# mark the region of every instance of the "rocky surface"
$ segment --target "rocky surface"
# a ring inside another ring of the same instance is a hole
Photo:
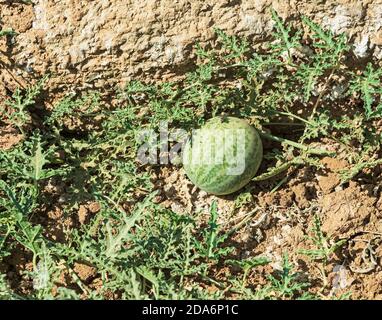
[[[354,54],[363,59],[373,54],[377,59],[382,59],[382,0],[353,1],[349,0],[331,1],[307,0],[303,1],[291,0],[274,1],[270,0],[217,0],[211,1],[161,0],[107,0],[91,1],[69,0],[33,0],[31,5],[20,1],[0,1],[0,28],[4,30],[12,28],[19,34],[12,39],[1,38],[0,43],[1,56],[0,61],[6,68],[0,68],[0,83],[11,91],[18,85],[26,83],[32,79],[36,79],[49,72],[53,75],[49,85],[55,89],[64,90],[99,87],[108,88],[136,77],[161,80],[180,75],[191,66],[194,57],[193,46],[196,42],[207,43],[214,38],[213,27],[218,27],[233,34],[244,35],[254,44],[264,39],[271,33],[273,22],[270,16],[270,8],[273,7],[282,18],[295,23],[296,27],[300,27],[299,17],[304,15],[337,33],[346,32],[354,45]]]

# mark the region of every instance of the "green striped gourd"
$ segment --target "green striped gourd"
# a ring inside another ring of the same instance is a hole
[[[263,154],[263,148],[260,136],[256,130],[248,124],[245,120],[233,117],[216,117],[207,121],[205,125],[199,129],[195,130],[185,144],[183,151],[183,165],[188,178],[199,188],[209,193],[217,195],[225,195],[237,191],[246,185],[255,175],[261,163]]]

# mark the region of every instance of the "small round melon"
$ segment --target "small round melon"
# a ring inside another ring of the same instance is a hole
[[[261,163],[263,155],[263,148],[261,139],[257,131],[244,120],[233,117],[216,117],[207,121],[205,125],[199,129],[195,130],[185,144],[183,151],[183,165],[188,178],[200,189],[212,194],[219,195],[226,195],[237,191],[246,185],[255,175]]]

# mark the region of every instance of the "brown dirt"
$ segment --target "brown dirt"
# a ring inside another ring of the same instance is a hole
[[[80,224],[85,224],[89,222],[91,218],[92,215],[96,213],[100,210],[100,206],[99,203],[95,202],[91,202],[84,205],[80,205],[79,209],[78,210],[78,220]]]
[[[0,149],[7,150],[11,148],[15,145],[20,142],[23,137],[23,135],[18,133],[17,130],[10,126],[5,126],[7,127],[0,127]]]
[[[65,215],[60,207],[56,206],[45,211],[43,211],[33,216],[33,221],[40,224],[44,227],[45,232],[45,236],[50,240],[59,242],[63,242],[68,239],[66,233],[71,229],[76,226],[76,223],[74,217],[68,216]]]
[[[340,177],[338,173],[339,170],[344,169],[348,166],[347,160],[336,159],[324,157],[321,162],[325,167],[325,169],[320,171],[317,177],[319,186],[321,190],[324,194],[327,194],[334,190],[340,183]]]
[[[90,282],[91,280],[95,278],[96,274],[96,270],[94,267],[81,263],[76,262],[75,264],[74,262],[74,267],[73,269],[74,271],[82,281],[86,284]]]
[[[340,234],[343,237],[348,237],[349,233],[353,234],[363,229],[376,214],[375,206],[376,198],[370,196],[359,187],[355,183],[351,182],[348,188],[324,196],[318,201],[321,208],[324,219],[322,228],[329,236],[337,238]]]

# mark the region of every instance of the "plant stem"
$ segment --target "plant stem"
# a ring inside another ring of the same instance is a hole
[[[296,157],[295,159],[287,162],[271,170],[270,172],[268,171],[258,176],[256,176],[251,180],[257,182],[266,180],[278,175],[279,174],[282,172],[287,170],[291,166],[294,164],[298,164],[295,161]]]
[[[293,118],[294,118],[303,122],[307,124],[311,124],[312,125],[309,121],[301,117],[289,112],[277,112],[278,114]]]
[[[263,126],[269,125],[273,125],[290,126],[303,126],[305,125],[301,123],[297,123],[289,122],[291,123],[285,122],[270,122],[261,124]]]
[[[285,183],[288,179],[290,177],[286,176],[284,178],[280,180],[276,186],[270,191],[271,194],[275,192],[279,189],[281,185]]]
[[[16,32],[14,30],[10,29],[11,30],[0,30],[0,37],[3,36],[12,36],[16,35]]]
[[[320,155],[333,155],[334,153],[326,150],[320,149],[312,149],[305,145],[298,143],[294,141],[279,137],[263,132],[259,132],[260,136],[266,139],[274,141],[281,143],[284,143],[294,147],[302,150],[309,154]]]

